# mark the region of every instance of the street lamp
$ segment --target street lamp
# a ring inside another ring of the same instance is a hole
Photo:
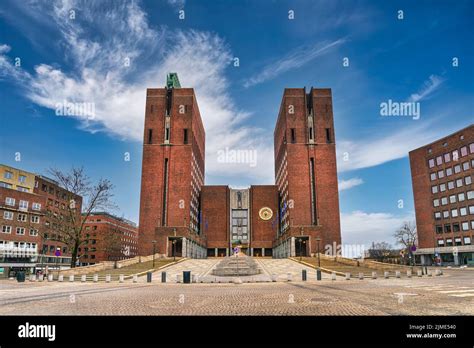
[[[176,242],[177,242],[175,238],[172,243],[173,245],[173,256],[175,262],[176,260]]]
[[[320,268],[320,244],[321,240],[318,236],[316,239],[317,243],[317,247],[318,259],[318,268]]]
[[[300,259],[298,260],[302,261],[301,249],[302,239],[300,238],[298,238],[299,246],[299,253]]]
[[[61,249],[62,248],[58,247],[57,246],[55,254],[56,258],[56,267],[58,271],[58,276],[59,278],[60,269],[58,264],[59,260],[59,257],[61,253]]]
[[[153,245],[153,268],[155,268],[155,261],[156,245],[157,241],[155,240],[152,241]]]

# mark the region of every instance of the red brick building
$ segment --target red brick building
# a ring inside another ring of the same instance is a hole
[[[415,150],[409,152],[415,206],[419,248],[415,254],[420,255],[422,263],[431,264],[436,256],[440,256],[442,263],[465,264],[474,264],[474,247],[471,242],[474,235],[474,189],[472,184],[474,171],[474,124],[450,135]]]
[[[138,229],[135,223],[108,213],[102,212],[96,212],[89,215],[84,226],[84,230],[86,243],[81,246],[79,250],[80,258],[82,264],[91,264],[106,261],[117,261],[137,256],[138,254]]]
[[[249,255],[284,257],[317,253],[319,239],[320,251],[327,244],[341,244],[334,128],[332,110],[331,89],[313,89],[307,94],[305,89],[285,89],[278,119],[275,129],[275,171],[276,185],[258,185],[245,189],[236,189],[226,186],[204,186],[205,134],[193,88],[181,88],[175,74],[169,74],[166,88],[148,89],[146,103],[139,232],[139,250],[142,255],[152,254],[154,244],[158,252],[173,255],[191,257],[222,256],[229,255],[234,247],[238,246]]]

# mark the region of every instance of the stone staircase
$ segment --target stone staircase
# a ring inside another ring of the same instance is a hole
[[[223,259],[212,271],[212,275],[219,276],[249,276],[256,275],[262,273],[256,262],[251,258],[247,256],[231,256]]]

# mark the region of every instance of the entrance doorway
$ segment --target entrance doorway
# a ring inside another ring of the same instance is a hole
[[[307,237],[296,237],[295,240],[295,252],[297,257],[306,257],[308,254],[309,242],[309,238]]]
[[[182,257],[182,238],[178,237],[177,238],[171,237],[169,239],[169,246],[168,255],[170,255],[172,257],[176,256],[177,257]]]

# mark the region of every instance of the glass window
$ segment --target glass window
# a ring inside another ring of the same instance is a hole
[[[461,149],[461,157],[463,157],[467,155],[468,153],[467,146],[463,146]]]
[[[446,184],[441,184],[439,185],[440,191],[441,192],[447,191],[446,190]]]
[[[439,199],[434,199],[433,201],[433,205],[434,207],[438,207],[439,205]]]
[[[470,143],[472,144],[469,144],[470,152],[472,154],[474,154],[474,143]]]
[[[19,208],[24,210],[27,209],[28,209],[28,201],[20,200],[19,203]]]
[[[31,222],[34,223],[39,223],[40,221],[40,217],[38,216],[31,216]]]
[[[25,228],[23,227],[17,227],[16,230],[16,234],[19,235],[24,235],[25,233]]]
[[[4,176],[4,178],[9,179],[11,179],[13,176],[13,172],[9,171],[5,171]]]
[[[445,155],[444,153],[444,159],[445,163],[447,163],[451,161],[451,158],[450,153],[446,153]]]
[[[453,230],[453,232],[458,232],[460,231],[460,227],[459,223],[454,223],[452,224]]]
[[[444,227],[445,233],[450,233],[452,232],[451,227],[451,225],[450,224],[446,224]]]
[[[456,173],[456,174],[461,172],[461,167],[460,165],[456,165],[454,168],[454,173]]]
[[[11,233],[11,226],[4,226],[6,225],[2,226],[2,232],[5,233]]]
[[[431,173],[430,176],[430,180],[432,181],[436,180],[436,173]]]
[[[462,222],[461,225],[463,231],[465,231],[469,230],[469,223],[467,222]]]
[[[461,202],[465,200],[465,194],[463,193],[459,193],[458,196],[458,201]]]
[[[455,185],[454,186],[454,181],[449,181],[448,184],[448,188],[449,190],[454,189]]]
[[[452,240],[453,239],[449,238],[447,239],[446,240],[446,246],[452,246],[453,244]]]
[[[455,238],[455,245],[460,246],[458,245],[462,245],[461,239],[462,238],[459,237]]]
[[[456,187],[462,187],[463,185],[463,180],[461,179],[457,179],[456,182]]]
[[[435,186],[432,186],[432,192],[433,194],[438,192],[438,188],[435,184]]]
[[[39,203],[32,203],[32,208],[33,210],[37,210],[37,211],[41,210],[41,204]]]
[[[452,209],[451,212],[451,217],[457,217],[458,215],[458,210],[456,209]]]
[[[461,216],[466,216],[467,214],[467,208],[465,207],[461,207],[459,210]]]
[[[10,197],[6,197],[5,202],[6,205],[10,206],[14,206],[15,204],[15,199]]]
[[[9,220],[13,220],[14,213],[9,211],[4,211],[4,213],[3,218]]]
[[[444,240],[442,239],[438,239],[437,242],[438,246],[444,246]]]
[[[468,209],[469,209],[469,214],[474,215],[474,206],[470,205]]]
[[[454,150],[453,152],[452,150],[452,159],[453,161],[457,161],[459,159],[459,155],[458,150]]]
[[[30,229],[29,233],[31,237],[32,236],[37,236],[38,234],[38,230],[34,229]]]
[[[447,211],[443,211],[443,218],[449,218],[449,211],[445,210]]]
[[[451,195],[449,198],[450,203],[456,203],[456,195]]]
[[[443,205],[447,205],[448,203],[447,197],[442,197],[441,200],[441,204]]]
[[[471,243],[471,238],[467,236],[466,236],[462,239],[464,239],[464,245],[470,245]]]
[[[465,162],[461,165],[463,166],[463,170],[465,171],[469,170],[469,166],[470,168],[469,163],[470,162]]]
[[[472,180],[470,176],[466,176],[468,177],[465,177],[465,183],[466,185],[470,185],[472,182]]]
[[[19,179],[18,179],[20,183],[24,183],[26,180],[26,176],[22,175],[19,175]]]
[[[434,159],[430,159],[429,162],[429,168],[431,168],[435,166],[435,164]]]
[[[25,214],[19,213],[17,219],[18,221],[25,222],[27,219],[27,214]]]
[[[451,168],[446,168],[446,176],[448,176],[452,175],[453,171],[454,170],[450,167]]]
[[[444,176],[444,170],[439,170],[437,174],[438,174],[438,178],[443,178]]]
[[[436,156],[436,161],[437,165],[441,165],[443,163],[442,160],[442,156],[438,156],[437,158]]]
[[[441,212],[435,212],[434,217],[435,215],[435,220],[441,220]]]
[[[436,229],[435,227],[436,233],[442,233],[443,231],[443,229],[441,225],[436,225]]]
[[[468,191],[467,194],[468,199],[471,200],[469,199],[474,199],[474,191]]]

